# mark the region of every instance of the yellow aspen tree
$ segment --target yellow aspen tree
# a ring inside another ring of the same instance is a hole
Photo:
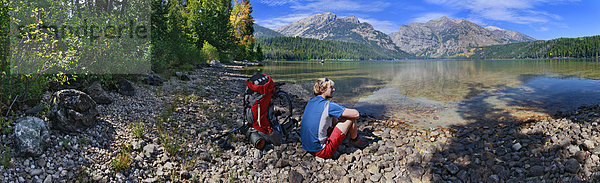
[[[233,28],[233,34],[236,39],[236,43],[239,45],[245,45],[250,44],[255,42],[257,40],[253,36],[253,25],[254,21],[252,16],[250,15],[252,12],[252,8],[248,0],[241,0],[243,1],[234,0],[234,7],[231,13],[230,22]]]

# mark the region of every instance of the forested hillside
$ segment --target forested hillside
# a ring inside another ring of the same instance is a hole
[[[410,57],[410,55],[401,51],[395,51],[384,49],[370,45],[364,44],[330,40],[322,40],[309,38],[291,37],[279,37],[275,38],[260,39],[257,42],[263,49],[266,59],[304,60],[311,59],[339,59],[362,60],[381,60],[404,59]]]
[[[477,59],[501,59],[524,58],[587,58],[598,57],[600,54],[600,35],[595,36],[576,38],[562,38],[545,41],[536,41],[490,46],[470,49],[470,52],[459,54],[459,57],[465,57]]]

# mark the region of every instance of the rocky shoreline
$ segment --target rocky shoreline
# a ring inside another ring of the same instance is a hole
[[[225,65],[221,67],[202,67],[190,72],[176,74],[157,86],[138,82],[133,84],[135,92],[131,97],[115,91],[106,92],[112,103],[96,105],[98,116],[95,124],[80,132],[65,132],[54,129],[50,131],[46,150],[39,156],[21,156],[15,153],[14,137],[9,133],[4,133],[0,136],[2,151],[0,159],[0,182],[213,182],[464,182],[593,182],[600,178],[600,117],[600,106],[583,107],[576,111],[551,117],[513,118],[509,116],[482,116],[471,119],[471,123],[444,128],[416,129],[400,122],[362,117],[358,123],[361,135],[371,143],[363,150],[342,145],[332,159],[321,159],[305,152],[301,147],[298,134],[292,133],[281,146],[268,145],[263,151],[251,148],[242,135],[235,133],[228,137],[226,142],[213,140],[215,136],[228,132],[241,118],[242,94],[247,76],[241,73],[242,65]],[[286,84],[281,88],[295,96],[295,119],[301,115],[308,92],[302,92],[296,85]],[[36,115],[48,122],[47,115]]]

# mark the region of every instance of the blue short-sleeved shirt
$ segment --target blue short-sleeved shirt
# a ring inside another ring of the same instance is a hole
[[[328,137],[328,130],[332,125],[333,117],[338,118],[341,116],[345,109],[346,108],[336,103],[330,101],[320,96],[317,96],[310,99],[307,104],[305,108],[301,123],[301,140],[303,149],[310,152],[316,152],[322,150],[325,146],[326,140]]]

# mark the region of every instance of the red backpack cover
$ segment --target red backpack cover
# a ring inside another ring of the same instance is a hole
[[[268,117],[268,111],[270,102],[273,96],[273,92],[275,85],[272,79],[268,75],[260,73],[253,76],[249,79],[246,82],[247,87],[251,90],[258,93],[266,95],[259,100],[253,102],[251,109],[254,118],[252,123],[252,127],[263,133],[268,134],[272,132]],[[258,112],[259,107],[258,103],[260,103],[260,124],[258,118]]]

